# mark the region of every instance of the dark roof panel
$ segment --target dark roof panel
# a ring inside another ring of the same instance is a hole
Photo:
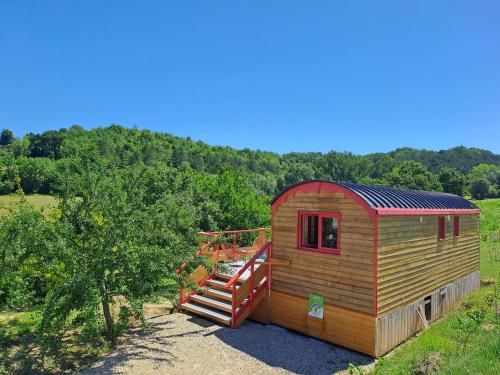
[[[298,183],[289,187],[280,193],[273,199],[273,203],[281,195],[295,186],[311,182],[319,182],[336,184],[345,188],[355,193],[367,203],[371,207],[375,209],[386,208],[415,209],[455,209],[459,210],[468,209],[477,209],[477,207],[471,202],[462,197],[453,194],[438,192],[434,192],[404,189],[381,186],[374,186],[351,183],[342,183],[324,180],[311,180]]]
[[[350,190],[361,196],[372,208],[393,208],[416,209],[474,209],[478,208],[474,204],[462,197],[447,193],[423,191],[394,188],[382,186],[369,186],[352,183],[336,183]],[[380,196],[384,199],[375,199]]]

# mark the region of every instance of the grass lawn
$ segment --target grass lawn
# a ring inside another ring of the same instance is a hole
[[[500,374],[500,330],[495,318],[493,309],[485,304],[486,295],[492,293],[493,287],[484,288],[473,294],[460,303],[458,308],[443,318],[432,324],[430,328],[421,332],[415,337],[403,344],[387,356],[380,358],[377,362],[374,374],[388,375],[393,374],[487,374],[496,375]],[[463,348],[465,333],[459,326],[459,318],[464,318],[467,311],[473,311],[481,307],[485,308],[488,312],[485,320],[472,335],[467,346]]]
[[[480,208],[481,212],[481,216],[480,229],[482,234],[484,234],[496,231],[500,231],[500,198],[496,199],[488,199],[480,201],[474,201],[475,204]]]
[[[378,359],[374,374],[488,374],[495,375],[500,374],[500,329],[494,309],[486,300],[494,294],[494,285],[481,288],[456,306],[454,311],[431,325],[429,329],[421,332],[386,356]],[[475,202],[482,211],[480,228],[482,237],[481,244],[481,279],[498,280],[500,271],[500,240],[497,236],[496,241],[486,240],[493,233],[500,231],[500,198]],[[484,320],[471,335],[469,342],[464,348],[465,331],[459,323],[459,318],[467,322],[467,314],[484,308],[487,312]]]
[[[480,228],[482,240],[481,241],[481,279],[494,279],[499,280],[500,265],[500,248],[499,244],[500,238],[500,199],[487,199],[489,200],[477,201],[475,202],[481,210],[481,217]],[[496,241],[491,241],[489,237],[494,236],[496,232]]]
[[[37,194],[32,195],[25,195],[26,202],[34,207],[34,208],[42,210],[43,213],[46,217],[57,205],[57,199],[49,195]],[[9,195],[0,195],[0,216],[6,215],[10,212],[18,208],[23,198],[19,195],[15,194],[11,194]]]

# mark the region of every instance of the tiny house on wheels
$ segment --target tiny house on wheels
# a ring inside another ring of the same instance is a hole
[[[263,323],[272,323],[377,357],[385,353],[449,311],[452,305],[479,288],[479,209],[465,198],[450,194],[314,180],[302,182],[289,187],[275,197],[272,203],[272,225],[270,239],[266,238],[267,229],[226,232],[234,240],[214,245],[217,233],[202,233],[201,253],[227,265],[211,273],[199,266],[189,277],[200,287],[181,290],[181,308],[236,328],[248,317]],[[251,246],[239,247],[236,239],[240,232],[255,234],[255,241]]]

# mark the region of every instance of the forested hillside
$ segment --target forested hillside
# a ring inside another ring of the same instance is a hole
[[[224,172],[235,171],[251,185],[256,194],[271,196],[290,184],[307,179],[325,179],[441,191],[464,195],[470,192],[476,198],[493,197],[498,195],[500,156],[489,151],[459,146],[448,150],[434,151],[401,148],[388,153],[377,153],[360,156],[345,152],[279,154],[248,149],[238,150],[229,147],[211,146],[199,141],[143,130],[113,126],[87,131],[78,126],[56,131],[47,131],[41,134],[29,134],[21,139],[14,138],[10,130],[4,130],[0,142],[2,149],[0,179],[0,194],[7,194],[16,191],[16,177],[20,179],[19,183],[25,193],[57,193],[60,189],[59,174],[65,173],[83,148],[92,149],[113,168],[124,168],[139,164],[161,169],[172,177],[173,173],[190,171],[197,175],[218,175]]]

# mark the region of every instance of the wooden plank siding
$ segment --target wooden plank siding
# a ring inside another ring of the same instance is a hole
[[[271,316],[270,292],[268,289],[265,296],[256,306],[249,316],[249,319],[256,321],[263,324],[269,324]]]
[[[341,192],[298,192],[279,207],[273,215],[272,234],[272,257],[291,261],[288,266],[272,265],[272,290],[294,296],[307,299],[310,293],[324,296],[325,303],[333,307],[339,307],[367,314],[373,314],[374,292],[374,220],[356,200],[346,196]],[[340,255],[333,255],[297,249],[297,239],[298,211],[308,211],[340,214]],[[270,308],[274,311],[274,302]]]
[[[308,316],[308,299],[295,296],[279,292],[273,290],[271,293],[271,322],[293,330],[359,351],[375,357],[375,330],[376,318],[372,316],[337,307],[331,306],[325,303],[324,308],[324,319],[319,319]]]
[[[384,316],[430,294],[434,290],[479,270],[479,239],[478,232],[479,214],[459,215],[460,236],[453,237],[453,215],[445,215],[446,240],[438,240],[438,215],[380,216],[378,220],[377,295],[378,316]]]

